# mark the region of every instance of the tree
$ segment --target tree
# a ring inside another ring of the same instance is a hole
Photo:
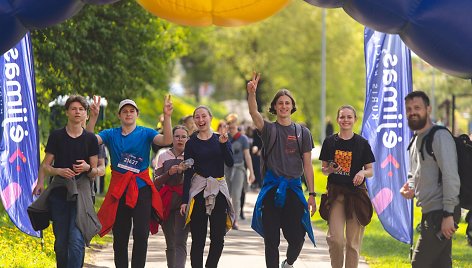
[[[319,135],[320,114],[321,31],[321,10],[302,2],[293,2],[291,5],[276,15],[266,20],[249,26],[233,28],[212,28],[200,42],[205,42],[204,48],[193,52],[190,57],[198,58],[198,55],[205,55],[205,65],[212,66],[211,73],[206,73],[205,78],[215,85],[216,91],[214,97],[220,100],[232,98],[241,99],[246,98],[245,89],[246,81],[254,70],[261,72],[264,81],[258,89],[266,104],[278,89],[286,88],[293,92],[300,112],[294,114],[295,120],[306,122],[313,132],[315,137]],[[365,84],[365,75],[363,51],[363,27],[349,17],[341,10],[329,10],[327,20],[327,115],[334,117],[337,109],[340,105],[349,103],[361,111],[364,104]],[[199,69],[199,61],[195,61],[191,68]],[[185,66],[187,73],[192,71]],[[267,111],[267,104],[262,111]]]
[[[47,29],[32,31],[36,73],[38,84],[37,96],[42,122],[47,121],[48,103],[57,96],[74,93],[85,95],[99,94],[106,97],[109,103],[108,114],[116,115],[116,109],[120,100],[124,98],[133,98],[144,95],[150,90],[167,90],[174,59],[185,54],[187,50],[186,38],[189,30],[159,19],[148,13],[134,1],[126,0],[109,5],[99,6],[87,5],[78,15],[63,23]]]

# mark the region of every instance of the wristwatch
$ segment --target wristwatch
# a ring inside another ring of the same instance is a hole
[[[309,192],[308,195],[311,196],[316,197],[316,192]]]
[[[454,216],[454,213],[446,211],[443,211],[443,218],[446,218],[450,216]]]

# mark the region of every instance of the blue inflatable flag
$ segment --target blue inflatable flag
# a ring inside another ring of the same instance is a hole
[[[14,47],[0,57],[0,115],[2,135],[0,145],[1,162],[0,171],[0,196],[4,207],[13,223],[22,231],[27,234],[38,237],[40,233],[33,230],[27,212],[27,208],[33,201],[32,191],[37,180],[39,161],[35,85],[35,81],[30,37],[28,32],[25,37]]]
[[[412,222],[412,202],[402,197],[399,191],[407,179],[409,165],[407,149],[411,135],[405,114],[404,97],[412,90],[412,79],[410,51],[401,40],[398,35],[393,35],[382,33],[366,28],[365,35],[366,87],[366,95],[365,108],[361,135],[368,140],[376,157],[374,165],[374,177],[367,180],[367,184],[372,203],[385,230],[393,237],[402,242],[411,244],[413,239]]]

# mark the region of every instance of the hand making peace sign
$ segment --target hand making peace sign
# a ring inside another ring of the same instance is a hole
[[[94,95],[93,97],[93,101],[90,106],[90,111],[92,116],[94,116],[98,117],[100,111],[101,97],[101,96]]]
[[[253,93],[255,94],[258,84],[260,77],[260,73],[256,73],[254,70],[252,80],[250,80],[247,84],[247,89],[248,93]]]
[[[171,116],[173,111],[173,105],[171,99],[171,95],[169,94],[170,95],[166,95],[164,101],[164,106],[163,111],[164,115],[169,116]]]

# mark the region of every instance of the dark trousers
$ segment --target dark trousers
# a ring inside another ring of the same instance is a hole
[[[226,221],[228,204],[226,198],[222,193],[218,193],[215,199],[215,206],[210,216],[206,214],[205,204],[205,200],[203,197],[203,191],[194,197],[195,200],[191,216],[190,227],[192,238],[191,250],[190,255],[192,268],[203,268],[203,255],[207,232],[208,219],[210,222],[210,247],[205,267],[210,268],[216,268],[224,247],[224,237],[226,233]]]
[[[77,202],[71,202],[66,200],[66,191],[64,187],[60,189],[55,189],[49,197],[49,203],[53,226],[53,232],[55,237],[54,248],[56,255],[56,263],[58,268],[79,268],[83,266],[83,264],[85,253],[85,241],[81,232],[76,225],[77,207]]]
[[[246,191],[245,191],[244,187],[243,187],[240,200],[240,215],[236,215],[235,215],[237,219],[238,216],[242,219],[245,219],[244,215],[244,211],[242,210],[244,210],[245,200]]]
[[[126,192],[119,201],[115,222],[113,226],[113,244],[115,265],[117,268],[128,267],[128,246],[131,228],[133,226],[133,245],[131,265],[132,268],[145,267],[149,233],[150,231],[149,223],[151,218],[152,209],[151,202],[152,192],[150,186],[146,186],[139,189],[139,194],[136,206],[133,209],[125,205]]]
[[[422,213],[421,226],[421,232],[414,250],[412,260],[412,268],[429,268],[438,267],[445,268],[452,267],[452,240],[450,239],[439,240],[436,235],[441,229],[443,214],[442,210],[438,210],[423,214]]]
[[[472,241],[472,210],[469,210],[465,218],[465,220],[467,223],[468,224],[466,230],[466,235],[469,240],[469,244],[471,239]]]
[[[288,264],[293,264],[298,257],[303,247],[305,234],[306,232],[302,224],[302,218],[304,211],[303,205],[292,190],[287,189],[286,199],[284,207],[280,208],[276,207],[274,201],[276,188],[269,191],[263,201],[262,215],[262,219],[264,231],[265,255],[266,265],[269,268],[279,268],[279,262],[280,229],[282,229],[283,234],[288,243],[288,246],[286,255]]]

